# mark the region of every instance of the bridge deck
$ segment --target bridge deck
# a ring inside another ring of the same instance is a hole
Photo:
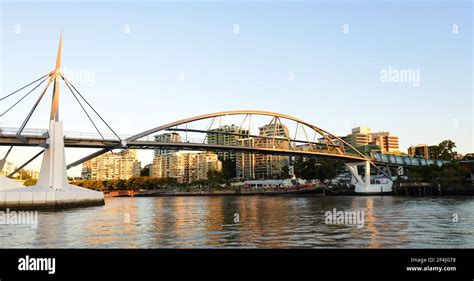
[[[342,155],[327,149],[320,149],[315,147],[311,150],[271,148],[265,147],[253,147],[230,145],[225,145],[211,144],[199,142],[158,142],[153,140],[153,138],[142,138],[142,139],[128,142],[127,147],[133,149],[155,149],[160,148],[180,150],[213,151],[231,151],[253,153],[295,156],[313,157],[317,157],[337,159],[345,161],[364,161],[365,159],[361,156],[356,154],[346,153]],[[0,146],[16,146],[45,147],[48,136],[47,130],[26,130],[22,133],[23,139],[16,137],[16,132],[14,128],[2,128],[0,131]],[[109,148],[121,148],[120,142],[115,139],[102,139],[93,134],[67,133],[64,139],[66,147],[77,148],[96,148],[100,149]],[[408,166],[442,165],[445,161],[427,159],[402,155],[391,155],[376,153],[370,157],[374,163],[379,165]]]

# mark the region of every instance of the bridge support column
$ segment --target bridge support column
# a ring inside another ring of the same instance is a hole
[[[72,185],[68,183],[65,156],[62,121],[50,120],[49,140],[47,140],[48,146],[45,150],[43,157],[39,178],[36,185],[28,187],[19,187],[7,189],[0,188],[0,207],[36,209],[74,207],[100,205],[104,205],[104,196],[102,192],[95,191]],[[3,186],[3,178],[0,182]]]
[[[371,171],[371,164],[368,160],[363,162],[347,163],[345,165],[347,169],[351,172],[352,176],[352,182],[355,186],[355,192],[359,194],[374,194],[387,193],[392,191],[392,187],[393,183],[391,179],[383,178],[378,179],[376,182],[372,183],[370,169]],[[361,177],[358,172],[358,166],[364,166],[364,178]]]
[[[63,131],[63,126],[62,121],[58,121],[51,120],[49,128],[49,138],[47,142],[48,147],[44,151],[40,173],[37,185],[40,186],[51,188],[57,191],[63,191],[68,185],[64,146]]]
[[[365,186],[368,187],[370,186],[371,179],[370,178],[370,165],[369,161],[365,161],[365,179],[364,177]]]

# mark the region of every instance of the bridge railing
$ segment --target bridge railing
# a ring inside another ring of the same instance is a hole
[[[377,162],[385,163],[390,164],[406,165],[415,166],[424,166],[435,165],[440,166],[450,161],[427,159],[419,157],[415,157],[407,155],[392,155],[388,154],[374,153],[373,156],[374,160]]]
[[[38,137],[45,137],[47,138],[49,136],[48,131],[49,130],[43,129],[26,128],[22,131],[21,135],[23,136]],[[19,130],[19,128],[9,127],[0,127],[0,136],[15,136]]]
[[[65,133],[64,131],[65,138],[71,139],[84,140],[94,141],[95,140],[100,141],[104,140],[111,141],[118,141],[117,137],[115,135],[111,134],[102,134],[102,138],[98,133],[82,132],[74,132],[66,131]],[[124,136],[118,135],[122,138],[126,137]]]

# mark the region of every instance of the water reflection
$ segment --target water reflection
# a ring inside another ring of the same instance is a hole
[[[107,199],[105,206],[70,210],[58,212],[40,212],[39,217],[39,224],[36,229],[26,225],[0,225],[0,247],[7,248],[17,247],[76,248],[86,247],[139,248],[193,248],[197,247],[210,248],[230,247],[271,248],[380,248],[461,247],[474,248],[474,219],[472,215],[474,208],[474,199],[464,197],[424,198],[382,197],[377,196],[371,197],[261,197],[183,197],[161,198],[121,198]],[[359,228],[355,225],[325,225],[325,212],[335,208],[339,211],[350,210],[365,210],[364,227]],[[459,221],[455,223],[451,220],[454,213],[458,214]]]

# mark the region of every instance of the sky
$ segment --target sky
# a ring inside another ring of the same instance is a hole
[[[445,139],[454,140],[460,153],[474,152],[473,137],[473,102],[472,43],[473,9],[471,1],[172,1],[85,1],[0,1],[0,97],[5,95],[51,71],[54,67],[59,35],[63,33],[62,67],[78,88],[117,132],[130,135],[179,119],[212,112],[237,109],[258,109],[288,114],[312,123],[336,135],[347,135],[352,127],[366,126],[375,131],[387,131],[399,137],[401,151],[415,144],[436,144]],[[93,128],[63,85],[60,103],[60,114],[65,131],[94,132]],[[1,127],[19,127],[38,95],[30,95],[16,108],[1,118]],[[32,128],[47,128],[50,102],[43,102],[27,125]],[[18,165],[30,158],[38,148],[15,148],[8,159]],[[68,163],[92,152],[84,149],[67,149]],[[139,151],[142,165],[151,163],[152,151]],[[79,175],[78,167],[70,171],[70,175]],[[31,164],[30,168],[39,168],[39,160]],[[0,109],[6,109],[9,102],[0,103]],[[1,157],[7,148],[0,148]],[[396,77],[402,72],[410,75]]]

